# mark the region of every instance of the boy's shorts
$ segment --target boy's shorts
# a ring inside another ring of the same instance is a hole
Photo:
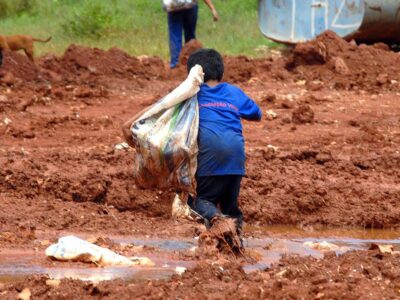
[[[238,205],[238,199],[242,177],[242,175],[223,175],[219,176],[200,176],[196,177],[197,183],[197,197],[194,199],[189,196],[188,203],[190,207],[204,218],[209,221],[214,217],[222,214],[237,219],[238,224],[238,228],[241,228],[243,217]]]

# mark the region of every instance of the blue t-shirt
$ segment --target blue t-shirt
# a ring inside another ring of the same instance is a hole
[[[242,133],[242,129],[241,118],[249,120],[260,120],[262,115],[261,111],[255,102],[251,99],[239,88],[227,83],[221,83],[214,87],[210,87],[206,84],[201,85],[199,93],[197,94],[199,106],[199,132],[198,139],[199,147],[197,176],[234,175],[245,175],[245,162],[244,139]]]

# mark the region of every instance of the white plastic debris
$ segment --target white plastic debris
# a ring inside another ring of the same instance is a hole
[[[277,153],[279,149],[277,146],[274,146],[269,144],[268,146],[267,144],[267,149],[270,149],[273,153]]]
[[[187,203],[187,202],[181,200],[180,195],[176,194],[173,201],[172,206],[172,217],[178,219],[199,220],[203,219],[202,218],[202,217],[192,210]]]
[[[120,143],[116,145],[115,144],[115,149],[118,150],[128,149],[129,147],[129,145],[125,142],[121,142],[123,143]]]
[[[298,80],[300,81],[296,81],[295,84],[300,86],[304,86],[306,84],[306,80]]]
[[[137,265],[146,266],[155,266],[154,262],[145,257],[126,257],[118,254],[110,250],[85,241],[74,236],[67,236],[59,239],[57,243],[48,247],[45,252],[47,256],[57,260],[66,261],[71,260],[94,263],[99,266],[133,266]]]
[[[172,206],[172,217],[177,218],[190,218],[190,209],[188,205],[181,200],[178,194],[176,194],[173,201]]]
[[[8,124],[12,123],[11,119],[10,119],[6,117],[5,117],[3,121],[3,123],[6,125],[10,125]]]
[[[272,120],[277,118],[277,113],[274,111],[270,109],[271,110],[267,110],[266,113],[266,117],[268,120]]]
[[[306,241],[308,242],[304,242],[303,245],[304,246],[311,248],[315,250],[324,251],[337,251],[342,250],[342,247],[339,246],[332,243],[327,242],[327,241],[318,242]]]
[[[175,269],[175,271],[178,275],[182,275],[187,269],[188,268],[177,266]]]

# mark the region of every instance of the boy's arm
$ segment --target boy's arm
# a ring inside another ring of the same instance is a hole
[[[211,11],[212,12],[214,21],[218,21],[219,20],[219,16],[217,11],[214,6],[211,0],[204,0],[204,1]]]
[[[243,92],[241,90],[242,97],[241,102],[242,104],[239,110],[240,117],[246,120],[253,121],[260,121],[262,117],[262,112],[258,105],[250,98]]]

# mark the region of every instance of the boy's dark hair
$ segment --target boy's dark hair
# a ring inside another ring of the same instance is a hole
[[[224,65],[222,57],[216,50],[212,49],[205,48],[201,48],[191,54],[188,60],[187,65],[187,69],[188,71],[197,64],[202,66],[204,74],[204,83],[210,80],[214,80],[221,81],[224,73]]]

